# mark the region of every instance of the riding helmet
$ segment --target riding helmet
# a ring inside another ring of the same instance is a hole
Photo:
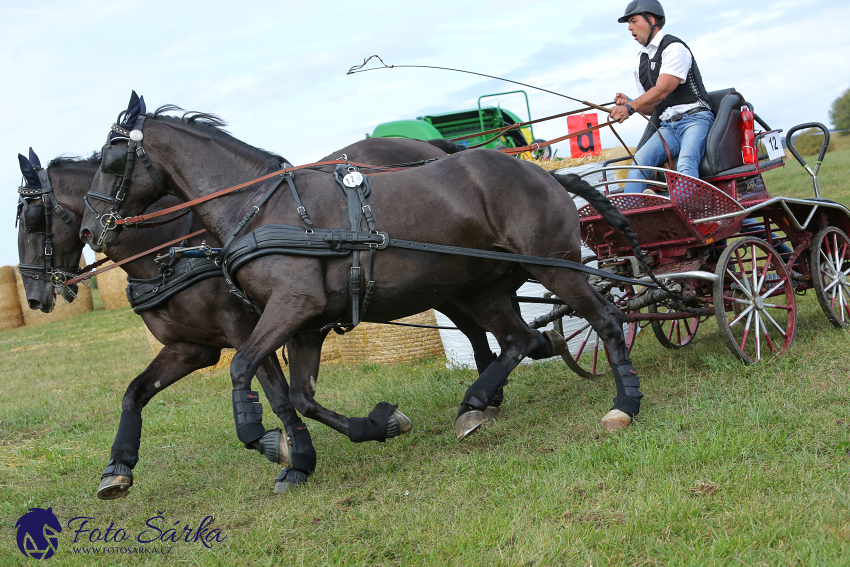
[[[627,23],[632,16],[640,14],[656,16],[658,26],[663,26],[665,22],[665,14],[662,6],[658,0],[632,0],[626,8],[625,13],[622,17],[618,19],[618,23]]]

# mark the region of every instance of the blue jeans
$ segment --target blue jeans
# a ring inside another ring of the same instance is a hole
[[[708,132],[715,119],[714,113],[708,110],[686,116],[677,122],[662,122],[659,129],[637,152],[635,156],[638,165],[658,167],[668,160],[667,154],[660,136],[664,138],[674,160],[678,155],[677,171],[698,178],[699,174],[699,166],[705,150]],[[624,190],[625,193],[642,193],[647,186],[641,183],[627,183]],[[643,175],[651,172],[629,169],[628,179],[648,179]]]

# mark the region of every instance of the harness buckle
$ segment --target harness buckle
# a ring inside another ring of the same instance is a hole
[[[52,247],[53,246],[49,247],[46,246],[44,250],[44,255],[47,256],[51,256],[53,255],[52,251]]]
[[[367,204],[362,206],[362,211],[364,214],[368,214],[372,212],[370,205]]]

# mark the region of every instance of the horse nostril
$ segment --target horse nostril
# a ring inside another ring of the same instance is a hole
[[[92,234],[88,228],[82,230],[82,237],[87,240],[91,238],[92,236]]]
[[[41,302],[35,299],[29,299],[28,301],[28,305],[31,310],[37,310],[41,309]]]

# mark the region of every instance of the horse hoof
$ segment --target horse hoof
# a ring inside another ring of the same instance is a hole
[[[484,412],[477,410],[471,410],[459,416],[456,420],[456,432],[457,440],[460,441],[466,438],[487,422]]]
[[[283,465],[285,467],[291,467],[291,452],[290,450],[288,436],[283,434],[279,428],[267,431],[258,441],[259,447],[259,451],[270,461],[274,463]]]
[[[632,420],[630,416],[621,410],[611,409],[602,419],[602,424],[605,430],[609,432],[614,432],[629,426]]]
[[[409,433],[412,429],[412,422],[405,414],[395,409],[392,415],[398,422],[400,427],[400,431],[399,435]]]
[[[282,494],[287,492],[296,487],[304,484],[307,482],[308,476],[306,473],[295,469],[284,468],[275,479],[275,485],[274,492]]]
[[[500,407],[496,406],[488,406],[486,410],[484,410],[483,415],[484,418],[487,423],[491,423],[496,421],[500,414]]]
[[[133,483],[132,477],[121,475],[113,475],[102,478],[96,494],[97,498],[101,500],[110,500],[125,497]]]
[[[569,348],[567,343],[565,340],[560,334],[553,330],[550,330],[543,333],[550,341],[553,347],[553,355],[557,356],[561,356],[565,354],[570,354]]]
[[[409,433],[412,429],[412,421],[405,415],[396,409],[387,420],[386,437],[388,439],[396,437],[403,434]]]

